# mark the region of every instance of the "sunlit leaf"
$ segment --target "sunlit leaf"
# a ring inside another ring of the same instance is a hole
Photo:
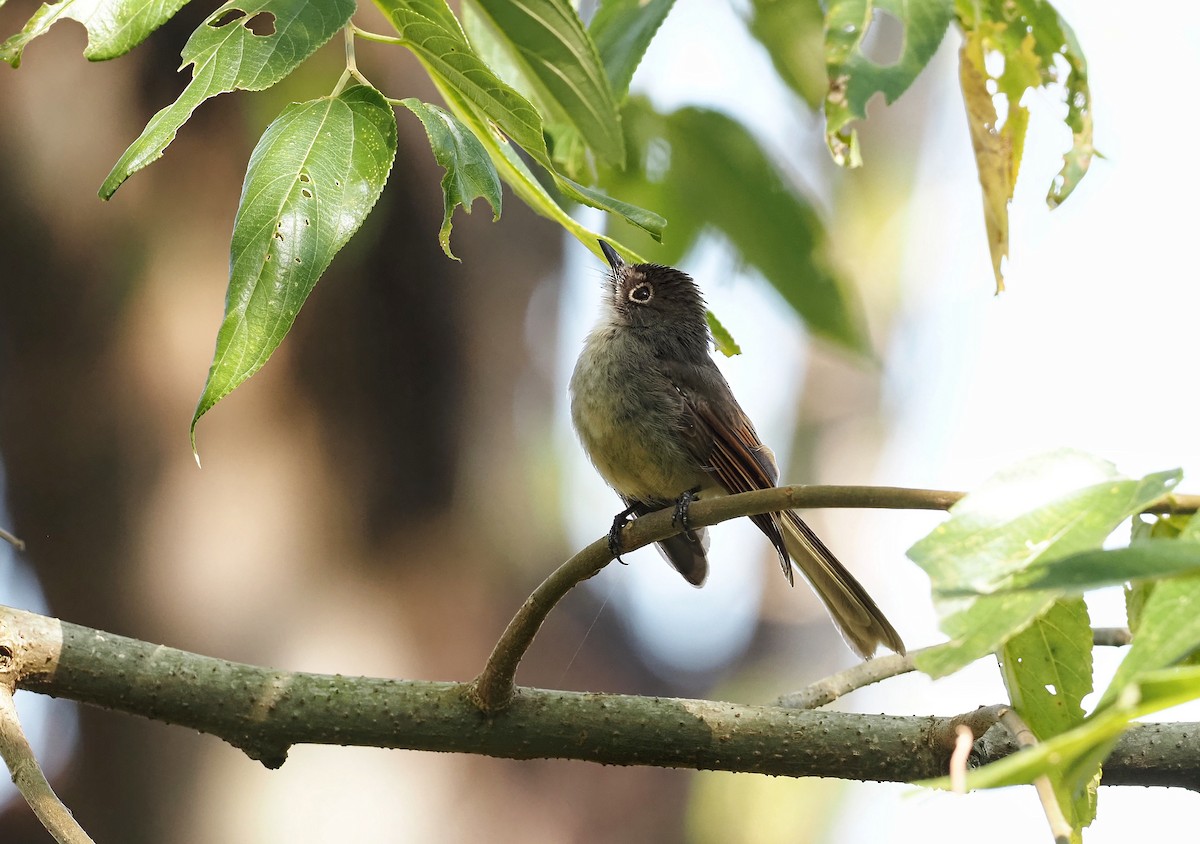
[[[197,107],[209,97],[235,90],[262,90],[282,80],[341,28],[356,8],[353,0],[231,0],[220,7],[192,34],[182,52],[183,66],[192,65],[193,79],[174,103],[155,114],[137,140],[126,150],[101,187],[100,196],[107,200],[128,177],[159,158]],[[258,29],[273,27],[271,34],[256,34]]]
[[[1076,593],[1106,586],[1120,585],[1129,581],[1168,578],[1175,576],[1200,573],[1200,542],[1162,539],[1154,539],[1135,543],[1129,547],[1089,551],[1050,561],[1041,560],[1029,566],[1023,574],[1013,577],[1005,589],[1050,589]]]
[[[525,77],[537,87],[539,101],[547,105],[547,117],[569,124],[590,148],[611,164],[620,165],[624,160],[624,146],[616,104],[596,48],[572,6],[564,0],[472,0],[472,5],[488,17],[498,37],[503,40],[511,56],[523,66]]]
[[[46,3],[37,10],[21,31],[0,44],[0,60],[8,63],[14,68],[19,67],[23,51],[30,41],[45,33],[58,20],[64,18],[74,19],[84,25],[88,34],[88,42],[83,54],[88,60],[97,61],[111,59],[127,53],[173,16],[186,4],[188,0],[62,0],[56,3]]]
[[[575,182],[557,172],[547,149],[542,118],[532,104],[499,78],[475,53],[455,19],[452,26],[446,19],[453,17],[442,0],[376,0],[376,4],[388,17],[407,46],[421,62],[457,117],[470,127],[493,155],[493,161],[503,179],[514,171],[505,161],[507,154],[485,137],[490,131],[487,124],[493,124],[524,151],[553,178],[558,189],[569,198],[613,213],[649,233],[652,237],[661,238],[666,221],[659,215]],[[542,205],[535,210],[549,212],[549,208]]]
[[[998,474],[952,508],[950,518],[909,550],[909,556],[929,574],[942,628],[951,641],[925,652],[918,659],[918,668],[934,676],[946,675],[999,648],[1070,591],[1052,588],[1006,592],[1030,567],[1098,547],[1126,517],[1143,510],[1170,490],[1180,480],[1178,471],[1153,474],[1139,481],[1120,476],[1111,464],[1074,451],[1061,451],[1028,460]]]
[[[470,214],[474,199],[481,196],[493,208],[493,221],[500,218],[502,197],[499,177],[488,153],[476,136],[453,115],[435,106],[410,98],[400,102],[419,118],[426,131],[437,162],[446,171],[441,183],[444,196],[444,216],[438,238],[447,257],[454,258],[449,243],[454,209],[460,205]]]
[[[674,4],[674,0],[602,0],[588,27],[588,31],[597,48],[612,91],[618,103],[625,99],[633,75],[652,40]]]
[[[880,92],[888,103],[894,102],[910,85],[931,59],[945,35],[952,16],[953,0],[830,0],[826,8],[825,27],[825,57],[828,75],[828,91],[825,98],[826,138],[834,160],[842,166],[857,166],[860,162],[856,153],[857,143],[854,133],[848,126],[852,121],[866,118],[867,101]],[[894,64],[883,65],[872,60],[862,51],[863,42],[874,15],[880,12],[889,13],[902,24],[904,30],[902,54]]]
[[[214,359],[190,428],[194,450],[196,421],[223,397],[259,370],[284,338],[307,297],[336,254],[359,227],[381,194],[396,153],[397,133],[394,112],[379,92],[366,86],[352,86],[339,95],[287,106],[267,129],[251,155],[234,226],[225,317],[218,334]]]

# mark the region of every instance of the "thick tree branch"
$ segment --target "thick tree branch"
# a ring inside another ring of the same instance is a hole
[[[295,673],[228,662],[110,634],[7,607],[0,612],[6,634],[0,646],[12,649],[14,679],[23,688],[215,734],[271,768],[283,764],[289,746],[300,743],[353,745],[483,754],[506,759],[565,758],[621,765],[647,765],[885,781],[909,781],[945,774],[957,723],[972,725],[972,713],[954,718],[852,714],[706,701],[516,689],[509,707],[495,717],[485,717],[469,699],[468,684],[391,680]],[[1137,725],[1122,738],[1103,769],[1105,785],[1174,785],[1200,790],[1200,724]],[[976,742],[975,765],[1013,753],[1017,747],[1009,734],[993,728]]]

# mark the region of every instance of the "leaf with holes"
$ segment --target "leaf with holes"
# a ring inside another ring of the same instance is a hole
[[[495,221],[500,218],[502,197],[499,177],[487,151],[473,133],[454,116],[437,107],[409,97],[400,102],[418,117],[426,131],[437,162],[446,171],[441,183],[444,196],[444,216],[438,238],[447,257],[458,260],[451,251],[449,243],[454,211],[460,204],[466,213],[470,213],[474,199],[483,197],[492,207]]]
[[[183,66],[192,65],[193,78],[175,102],[158,112],[118,161],[100,188],[100,197],[108,200],[129,176],[161,157],[179,129],[204,100],[234,90],[264,90],[284,78],[347,23],[357,4],[352,0],[231,0],[220,7],[192,34],[182,52]]]
[[[511,58],[521,66],[524,78],[534,86],[538,102],[544,106],[543,114],[554,121],[568,124],[598,156],[617,167],[624,163],[624,146],[616,104],[596,48],[574,9],[566,0],[474,0],[473,4],[490,22],[494,34]]]
[[[997,290],[1003,290],[1002,263],[1008,252],[1008,208],[1014,193],[1030,113],[1023,103],[1027,90],[1061,84],[1067,104],[1066,125],[1072,130],[1072,146],[1065,155],[1063,168],[1053,181],[1046,199],[1051,209],[1062,203],[1084,176],[1095,153],[1092,143],[1092,123],[1086,61],[1070,27],[1046,0],[956,0],[956,12],[964,36],[960,54],[960,78],[983,197],[987,232]],[[1004,118],[1000,120],[995,102],[1002,101]]]
[[[1003,678],[1011,703],[1040,741],[1072,730],[1084,720],[1082,701],[1092,690],[1092,658],[1093,636],[1087,609],[1082,596],[1058,600],[1028,627],[1006,642],[998,653]],[[1065,779],[1060,771],[1050,771],[1050,777],[1060,808],[1075,829],[1089,825],[1094,820],[1097,765],[1087,783],[1077,792],[1075,779]]]
[[[45,33],[57,20],[64,18],[73,19],[83,24],[88,32],[88,42],[83,54],[88,60],[97,61],[111,59],[127,53],[178,12],[188,0],[62,0],[56,3],[44,3],[32,16],[21,31],[0,44],[0,59],[15,68],[19,67],[24,49],[30,41]]]
[[[866,118],[867,102],[878,93],[882,93],[887,103],[892,103],[907,89],[933,56],[946,33],[952,17],[953,0],[832,0],[827,7],[825,29],[825,54],[829,85],[825,100],[826,132],[827,143],[835,161],[842,166],[857,166],[861,163],[855,133],[847,128],[852,121]],[[882,65],[868,58],[863,51],[863,42],[876,11],[886,12],[899,20],[904,29],[902,54],[894,64]]]
[[[619,102],[626,98],[632,77],[646,50],[674,4],[674,0],[602,0],[587,29],[596,46],[615,98]]]
[[[234,227],[225,317],[219,330],[213,362],[190,427],[194,451],[196,422],[217,402],[260,369],[286,335],[305,300],[333,258],[357,230],[381,194],[396,153],[397,131],[394,113],[382,95],[371,87],[353,86],[339,95],[287,106],[265,132],[251,155]]]

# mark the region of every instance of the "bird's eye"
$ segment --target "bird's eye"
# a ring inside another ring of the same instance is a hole
[[[642,282],[631,289],[628,294],[628,299],[633,302],[641,304],[648,303],[653,297],[653,290],[651,285],[646,282]]]

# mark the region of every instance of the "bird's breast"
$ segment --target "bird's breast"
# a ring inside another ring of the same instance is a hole
[[[601,326],[590,334],[577,363],[570,384],[572,419],[580,440],[598,471],[616,491],[626,498],[647,503],[667,503],[692,488],[705,485],[709,477],[686,448],[680,436],[684,410],[683,401],[648,350],[613,326]]]

